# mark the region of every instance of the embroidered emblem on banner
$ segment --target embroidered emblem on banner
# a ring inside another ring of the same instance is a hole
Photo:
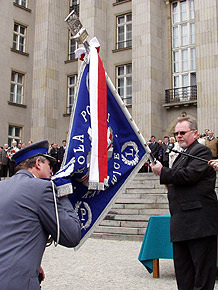
[[[90,225],[92,221],[92,213],[90,208],[88,204],[88,203],[79,201],[75,205],[75,209],[76,213],[80,216],[81,228],[82,229],[86,230]]]
[[[133,142],[129,141],[131,142],[127,142],[122,146],[121,153],[122,151],[121,157],[122,155],[122,161],[126,164],[130,166],[136,166],[139,161],[139,157],[138,152],[139,152],[137,144],[134,142]]]

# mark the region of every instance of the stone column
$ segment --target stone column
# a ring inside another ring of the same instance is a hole
[[[216,136],[218,136],[218,82],[217,78],[218,74],[218,0],[212,0],[208,1],[202,0],[195,0],[195,12],[196,34],[196,57],[197,79],[197,91],[198,105],[197,112],[198,118],[199,132],[203,132],[205,128],[209,128],[213,130]]]
[[[32,107],[32,126],[31,137],[34,142],[44,138],[49,140],[51,142],[56,142],[57,136],[56,137],[57,117],[58,117],[57,110],[58,87],[59,71],[58,54],[59,56],[59,36],[60,30],[59,26],[60,18],[61,0],[36,0],[36,7],[35,30],[34,64],[33,67],[33,84]]]
[[[95,36],[98,40],[101,46],[100,55],[103,62],[103,64],[106,60],[106,45],[107,29],[106,31],[107,23],[107,6],[109,1],[103,0],[94,0],[90,1],[80,1],[80,19],[83,25],[86,29],[89,35],[88,40],[89,40]]]
[[[132,0],[132,6],[133,26],[132,31],[133,35],[132,62],[133,92],[132,111],[133,117],[144,137],[147,139],[153,134],[159,138],[162,137],[162,106],[164,91],[162,83],[163,69],[162,34],[162,14],[165,7],[164,1],[156,0]]]

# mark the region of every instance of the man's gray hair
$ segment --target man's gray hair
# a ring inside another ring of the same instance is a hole
[[[189,117],[180,117],[182,118],[178,118],[177,123],[177,124],[183,122],[183,121],[187,121],[189,124],[189,128],[193,130],[198,130],[197,126],[197,122],[191,118]]]

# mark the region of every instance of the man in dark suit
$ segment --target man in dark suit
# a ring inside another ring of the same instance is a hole
[[[55,143],[54,142],[51,146],[51,149],[49,154],[57,161],[53,164],[53,174],[54,174],[59,170],[58,165],[58,145]]]
[[[164,142],[162,144],[162,162],[163,166],[168,167],[169,167],[169,154],[167,153],[166,152],[167,149],[169,144],[169,138],[168,136],[164,136]]]
[[[59,160],[57,160],[58,164],[58,170],[59,170],[63,161],[64,155],[66,148],[66,140],[63,140],[62,142],[62,146],[58,149],[57,159]]]
[[[9,144],[4,144],[3,149],[0,153],[1,155],[0,160],[1,158],[1,169],[2,177],[5,179],[7,176],[8,169],[9,163],[9,158],[7,156],[7,151],[9,150],[8,145]]]
[[[150,150],[151,148],[151,152],[156,159],[158,159],[158,154],[160,145],[159,147],[159,145],[157,141],[156,143],[156,138],[153,134],[151,137],[151,143],[149,145]]]
[[[25,289],[38,290],[40,289],[39,279],[38,275],[43,272],[40,266],[43,254],[48,240],[48,236],[51,235],[52,239],[63,246],[70,247],[74,247],[79,243],[81,234],[81,229],[79,220],[68,198],[67,197],[57,198],[56,193],[56,187],[50,180],[52,172],[50,168],[50,163],[53,162],[53,158],[47,154],[48,148],[48,141],[44,140],[33,144],[22,149],[13,155],[12,159],[16,164],[17,173],[7,180],[0,182],[0,194],[1,198],[0,207],[0,227],[1,231],[0,238],[0,289],[17,290]]]
[[[218,220],[218,201],[214,190],[216,177],[215,171],[204,162],[190,157],[179,154],[173,164],[172,168],[163,167],[158,161],[156,165],[151,165],[153,171],[156,175],[160,175],[160,183],[168,185],[168,195],[171,218],[170,231],[173,244],[173,252],[175,269],[178,288],[180,290],[192,290],[196,289],[201,290],[210,290],[214,289],[216,274],[217,248]],[[197,136],[198,135],[196,122],[189,118],[182,118],[178,120],[175,129],[175,135],[180,147],[190,154],[209,160],[213,158],[210,149],[203,145],[198,143]]]

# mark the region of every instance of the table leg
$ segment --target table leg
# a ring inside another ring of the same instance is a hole
[[[159,278],[159,259],[153,259],[153,278]]]

